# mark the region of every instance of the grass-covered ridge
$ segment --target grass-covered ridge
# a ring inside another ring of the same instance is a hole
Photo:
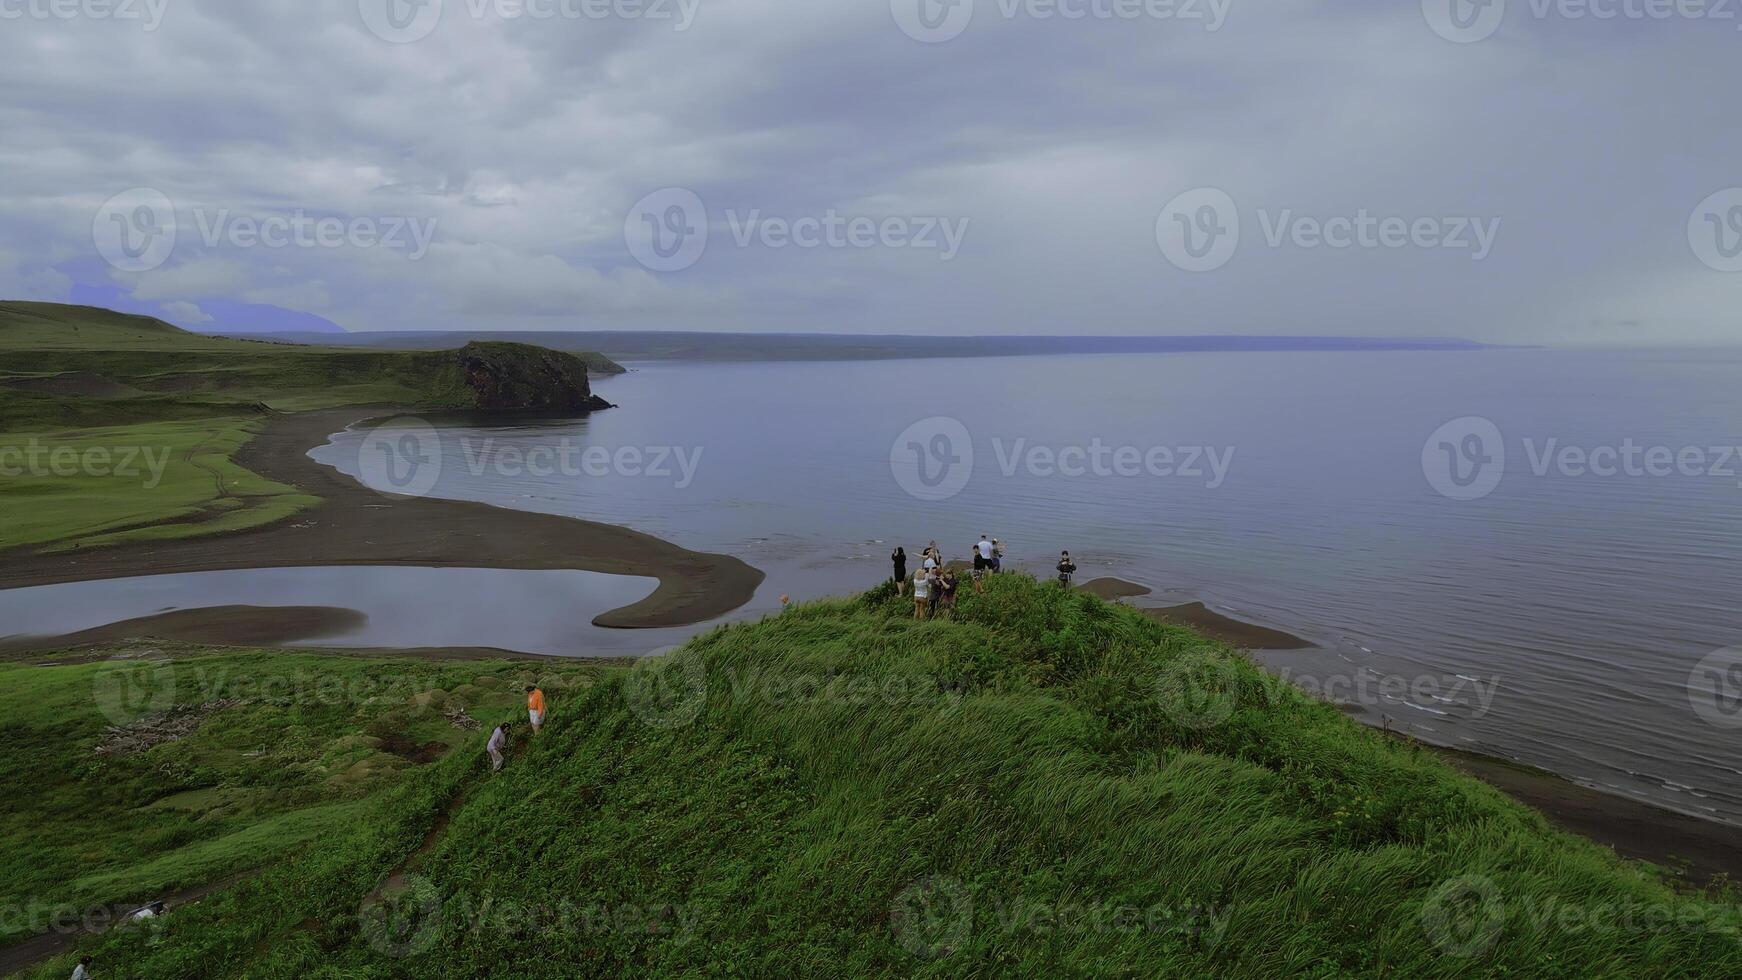
[[[982,595],[964,592],[956,621],[912,621],[909,604],[885,590],[711,633],[664,657],[553,700],[551,728],[490,777],[476,742],[370,800],[355,825],[230,892],[171,916],[160,934],[113,934],[94,949],[124,975],[385,976],[823,975],[1444,976],[1728,976],[1742,974],[1735,895],[1678,896],[1645,868],[1552,829],[1538,816],[1414,747],[1364,729],[1193,633],[1080,594],[1003,575]]]
[[[188,332],[160,320],[90,307],[0,301],[0,505],[8,519],[0,531],[0,552],[17,547],[63,550],[142,539],[163,540],[239,530],[282,520],[320,502],[238,468],[231,459],[273,413],[355,405],[383,405],[435,411],[519,408],[570,414],[603,405],[589,396],[588,372],[615,373],[623,369],[599,356],[556,352],[519,344],[476,343],[456,351],[341,348],[226,339]]]
[[[357,404],[381,404],[430,409],[488,408],[468,381],[463,358],[453,351],[367,349],[228,339],[188,332],[160,320],[95,308],[36,303],[0,302],[0,413],[8,432],[46,431],[73,427],[220,415],[245,415],[265,409],[293,411]],[[525,345],[477,345],[491,348],[499,363],[571,363],[584,386],[585,375],[618,373],[623,369],[598,355],[547,352]]]

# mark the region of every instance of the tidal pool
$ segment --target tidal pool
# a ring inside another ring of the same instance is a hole
[[[613,630],[592,626],[591,619],[599,613],[638,601],[657,588],[657,579],[572,570],[531,570],[381,566],[334,566],[199,572],[68,583],[0,591],[0,641],[35,636],[59,636],[174,611],[228,606],[327,607],[356,610],[368,619],[339,633],[296,645],[370,648],[487,647],[527,653],[577,657],[642,655],[680,642],[706,627],[647,630]]]

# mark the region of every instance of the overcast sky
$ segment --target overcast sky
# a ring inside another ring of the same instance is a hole
[[[1729,342],[1742,334],[1742,202],[1742,168],[1742,1],[1692,17],[1694,0],[1593,0],[1613,18],[1543,0],[1298,2],[1280,0],[695,0],[252,0],[1,0],[0,296],[54,300],[100,295],[205,330],[280,308],[366,329],[681,329],[927,333],[1334,334],[1564,343]]]

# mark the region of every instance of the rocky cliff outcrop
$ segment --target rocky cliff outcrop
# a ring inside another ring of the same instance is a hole
[[[455,352],[464,385],[470,392],[476,409],[490,411],[517,411],[579,414],[615,406],[591,393],[586,363],[576,355],[523,344],[500,342],[474,342]]]

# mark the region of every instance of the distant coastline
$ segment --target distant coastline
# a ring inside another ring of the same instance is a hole
[[[443,349],[482,339],[530,343],[562,351],[597,351],[617,361],[788,361],[877,360],[1100,354],[1291,352],[1476,351],[1501,348],[1468,340],[1372,338],[1324,336],[981,336],[716,333],[668,331],[483,331],[411,332],[375,331],[343,334],[278,333],[235,335],[244,339],[404,349]]]

